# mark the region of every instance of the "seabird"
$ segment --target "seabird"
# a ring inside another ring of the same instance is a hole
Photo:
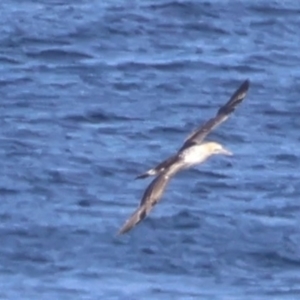
[[[220,108],[215,116],[191,133],[177,153],[143,174],[138,176],[137,178],[145,178],[149,176],[155,175],[157,176],[146,189],[139,206],[136,210],[120,229],[118,234],[123,234],[127,232],[144,219],[149,214],[152,209],[161,198],[166,187],[171,178],[180,171],[202,163],[207,160],[210,156],[218,154],[228,155],[232,155],[232,153],[221,145],[215,142],[203,142],[206,136],[214,129],[226,120],[235,109],[237,105],[243,101],[249,88],[249,80],[245,80],[241,85],[234,93],[226,104]]]

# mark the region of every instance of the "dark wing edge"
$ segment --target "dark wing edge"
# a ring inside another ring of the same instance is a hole
[[[247,78],[234,93],[226,104],[221,107],[220,108],[217,113],[216,116],[207,121],[204,125],[201,126],[190,134],[186,139],[184,144],[181,149],[181,150],[193,143],[198,143],[202,142],[205,137],[215,128],[226,120],[229,116],[235,109],[237,105],[241,103],[245,97],[249,88],[250,82]]]
[[[139,223],[145,218],[147,214],[147,210],[146,205],[141,205],[143,206],[138,207],[134,213],[131,216],[125,223],[118,232],[117,235],[119,235],[127,233],[129,231]]]
[[[152,209],[158,202],[160,200],[171,177],[173,175],[182,167],[179,163],[178,165],[173,168],[167,170],[155,178],[148,186],[145,191],[139,206],[121,228],[118,233],[118,235],[123,234],[129,231],[139,223],[149,214]]]
[[[145,191],[139,207],[135,211],[125,223],[121,228],[118,233],[118,235],[123,234],[129,231],[143,220],[147,216],[158,201],[161,197],[168,181],[168,177],[163,176],[165,175],[160,175],[152,181]]]

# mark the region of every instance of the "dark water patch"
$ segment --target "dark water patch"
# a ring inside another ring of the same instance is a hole
[[[52,261],[48,256],[44,254],[37,250],[29,252],[30,251],[26,252],[23,250],[19,250],[21,251],[15,251],[12,255],[11,253],[10,258],[14,260],[16,262],[25,262],[27,261],[31,263],[40,264],[51,263]]]
[[[244,184],[244,188],[248,189],[249,190],[255,190],[258,194],[258,192],[262,192],[273,191],[273,189],[274,183],[271,184],[267,179],[261,179],[260,182],[250,181],[245,180],[243,184]]]
[[[256,28],[258,29],[262,28],[266,26],[274,26],[272,25],[276,24],[276,20],[274,18],[270,17],[269,17],[265,19],[254,20],[256,21],[250,22],[249,26],[254,29]]]
[[[66,61],[75,61],[83,59],[91,59],[94,57],[90,55],[89,54],[72,50],[60,49],[52,49],[50,50],[46,49],[48,50],[43,50],[36,52],[27,52],[26,54],[29,58],[33,58],[51,61],[56,62],[60,60],[65,62]]]
[[[2,80],[0,80],[0,87],[13,86],[26,84],[34,82],[33,81],[33,79],[29,77],[19,77],[17,78],[13,78]]]
[[[226,174],[215,171],[204,170],[198,169],[194,169],[190,171],[198,175],[199,177],[207,179],[225,179],[230,178]]]
[[[281,130],[281,124],[271,123],[267,123],[265,126],[265,128],[271,131],[275,131],[276,132],[280,130]]]
[[[209,32],[210,36],[212,34],[219,35],[217,36],[222,35],[224,36],[229,34],[230,33],[226,28],[222,28],[218,26],[214,26],[210,23],[203,22],[199,21],[201,22],[196,23],[198,22],[187,23],[183,24],[183,28],[187,30],[188,31],[194,30],[198,32],[199,33],[203,32],[205,33]]]
[[[300,210],[300,203],[299,205],[297,204],[287,204],[286,206],[278,208],[278,210],[280,210],[283,215],[286,214],[287,216],[296,215],[294,214],[299,214]],[[292,199],[299,194],[299,191],[298,191],[293,195]]]
[[[48,174],[49,179],[48,180],[50,183],[61,184],[67,183],[69,181],[66,181],[64,177],[61,173],[62,172],[56,171],[49,171]]]
[[[68,161],[73,162],[77,164],[78,163],[84,165],[92,164],[92,161],[90,157],[84,154],[82,155],[77,155],[75,154],[68,159],[70,160]],[[68,137],[66,138],[71,140],[74,138],[72,137]]]
[[[182,91],[183,88],[182,85],[175,85],[171,83],[167,83],[168,82],[164,83],[161,83],[156,85],[156,89],[159,90],[163,90],[161,91],[167,92],[171,94],[172,94]]]
[[[161,1],[160,3],[154,2],[145,5],[147,9],[155,11],[155,13],[161,13],[164,15],[168,15],[179,19],[183,18],[183,19],[187,18],[190,19],[198,18],[201,16],[217,17],[219,16],[218,12],[214,11],[210,9],[211,5],[209,2],[199,3],[191,1],[183,1],[185,2],[177,1]]]
[[[167,134],[173,134],[182,133],[186,131],[178,127],[171,127],[167,126],[159,127],[161,126],[157,126],[153,128],[149,131],[149,134],[158,134],[162,133]]]
[[[297,116],[297,112],[296,111],[288,110],[280,110],[277,108],[273,107],[272,109],[263,109],[261,113],[269,116],[282,117],[286,118],[289,117],[295,117]]]
[[[93,124],[104,123],[109,123],[138,120],[142,120],[144,119],[123,115],[121,115],[109,112],[106,112],[98,109],[97,111],[93,112],[88,112],[81,114],[73,114],[67,115],[62,118],[65,120],[70,121],[78,123],[89,123]]]
[[[56,184],[74,184],[79,185],[83,184],[82,181],[82,177],[86,174],[80,174],[82,173],[77,174],[72,172],[62,171],[64,170],[47,170],[46,172],[47,176],[47,180],[49,183]]]
[[[285,267],[292,268],[299,268],[300,264],[300,260],[290,258],[290,257],[283,256],[283,255],[279,253],[274,251],[269,251],[271,252],[262,252],[250,253],[248,254],[254,258],[255,258],[256,264],[258,264],[261,266],[277,268],[287,268]]]
[[[119,172],[120,170],[120,166],[117,166],[113,168],[111,167],[109,168],[101,166],[94,166],[93,169],[94,169],[96,174],[101,177],[101,176],[106,177],[112,177],[116,176]]]
[[[231,66],[232,69],[243,74],[249,74],[248,77],[250,77],[252,73],[260,73],[264,71],[264,68],[259,67],[252,65],[247,65],[244,61],[244,63],[243,65]]]
[[[180,211],[177,215],[171,217],[170,224],[173,226],[171,227],[179,230],[185,230],[196,229],[200,228],[200,220],[199,216],[196,215],[189,211],[183,210],[184,211]]]
[[[34,142],[30,141],[25,141],[27,140],[22,141],[21,139],[13,138],[3,138],[5,139],[1,139],[3,144],[1,145],[5,145],[5,147],[9,152],[7,157],[23,156],[27,154],[31,154],[37,150],[36,145],[34,145]]]
[[[55,89],[55,90],[59,89],[61,90],[70,89],[76,86],[76,83],[72,82],[54,82],[56,83],[52,83],[49,85]],[[50,98],[51,98],[48,94],[45,98]],[[44,94],[43,97],[44,98]]]
[[[85,199],[78,201],[77,205],[81,207],[91,207],[92,205],[92,201]]]
[[[170,216],[166,216],[158,218],[148,218],[144,221],[142,222],[146,222],[145,226],[150,227],[152,231],[157,229],[162,230],[164,229],[169,231],[178,230],[182,233],[186,231],[188,232],[189,230],[194,229],[198,229],[201,227],[201,223],[199,217],[190,211],[185,210],[181,210],[181,211],[174,215]],[[190,240],[191,243],[193,243],[193,240]]]
[[[256,65],[256,68],[259,68],[260,65],[266,65],[271,64],[275,61],[274,60],[272,56],[265,55],[265,53],[254,53],[256,54],[249,55],[246,59],[244,63],[247,65]],[[262,82],[258,83],[255,84],[263,84]]]
[[[260,14],[275,17],[281,17],[279,16],[286,17],[287,15],[292,16],[298,16],[300,12],[300,8],[294,5],[290,5],[290,7],[286,6],[280,6],[273,3],[268,3],[260,2],[262,3],[257,3],[249,5],[249,9],[257,13],[262,13]],[[293,4],[292,2],[289,4]]]
[[[264,170],[268,167],[266,165],[262,164],[253,164],[251,167],[252,169],[257,170]]]
[[[245,213],[257,216],[263,216],[272,217],[274,218],[274,222],[276,222],[276,217],[284,218],[288,219],[286,220],[288,221],[291,215],[290,212],[284,210],[284,208],[275,206],[276,205],[269,205],[268,207],[264,207],[260,209],[247,209],[246,208]],[[298,209],[296,210],[299,210],[299,206]]]
[[[21,62],[21,60],[11,57],[2,55],[0,55],[0,62],[2,66],[6,64],[11,65],[19,65]]]
[[[19,190],[6,187],[0,187],[0,195],[4,195],[3,196],[7,195],[11,195],[18,194],[19,192]]]
[[[282,53],[281,49],[279,50],[280,49],[276,50],[274,49],[270,51],[272,52],[272,56],[273,57],[275,61],[276,60],[278,65],[281,66],[288,66],[292,67],[293,66],[293,62],[292,61],[300,59],[298,54],[291,54],[289,58],[291,59],[287,60],[286,58],[286,55],[283,53]]]
[[[298,162],[299,158],[299,157],[294,154],[277,154],[279,155],[275,155],[274,160],[283,162],[287,162],[294,163]]]
[[[57,36],[52,36],[51,38],[44,36],[41,35],[37,37],[33,36],[22,36],[20,42],[21,44],[33,47],[52,48],[53,48],[54,44],[57,48],[57,46],[65,47],[63,46],[69,46],[71,45],[71,41],[62,36],[61,37]],[[50,51],[55,50],[61,51],[61,49],[54,49],[50,50],[50,49],[46,51]],[[67,33],[67,37],[70,37],[69,33],[68,35]]]
[[[139,84],[137,83],[131,82],[133,83],[125,82],[120,82],[118,83],[114,83],[113,85],[116,90],[121,91],[128,91],[135,90],[139,88]]]
[[[127,71],[127,70],[139,72],[140,71],[144,71],[148,69],[152,69],[160,71],[168,72],[173,71],[179,71],[183,69],[184,68],[195,69],[199,68],[203,66],[203,64],[207,64],[207,62],[196,61],[190,60],[172,60],[170,61],[163,61],[159,62],[149,61],[145,62],[139,61],[141,62],[135,61],[121,62],[116,65],[116,68],[121,71]]]

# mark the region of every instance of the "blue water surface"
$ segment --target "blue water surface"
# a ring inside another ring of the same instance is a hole
[[[300,299],[300,174],[300,67],[300,1],[228,1],[166,0],[114,1],[6,0],[0,2],[0,161],[0,298],[12,300],[95,299],[172,299],[234,299]],[[232,158],[214,157],[201,166],[181,173],[171,182],[161,202],[144,222],[126,235],[117,238],[116,232],[138,204],[149,180],[135,181],[134,177],[176,151],[191,131],[212,116],[246,77],[251,80],[249,95],[230,119],[208,137],[222,143],[235,154]]]

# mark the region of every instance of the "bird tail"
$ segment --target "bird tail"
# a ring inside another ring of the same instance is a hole
[[[146,178],[150,176],[153,176],[159,173],[159,170],[156,170],[156,168],[152,168],[154,169],[151,169],[144,173],[137,176],[135,179],[142,179]]]
[[[141,205],[143,206],[138,207],[134,213],[131,216],[124,224],[119,231],[118,234],[119,235],[123,234],[129,231],[145,218],[147,215],[148,214],[146,205]]]

